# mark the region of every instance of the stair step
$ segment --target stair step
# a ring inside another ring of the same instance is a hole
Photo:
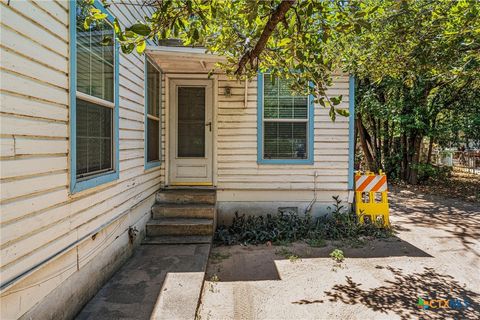
[[[197,218],[162,218],[160,219],[153,219],[148,221],[146,227],[146,231],[147,237],[161,236],[170,235],[176,235],[180,236],[183,235],[187,236],[194,235],[213,235],[213,219]]]
[[[167,203],[184,204],[188,203],[207,204],[215,204],[216,200],[216,190],[187,189],[169,189],[160,191],[156,195],[156,201],[159,203]]]
[[[152,215],[153,219],[168,218],[204,218],[213,219],[215,215],[215,206],[211,204],[179,204],[162,203],[156,204],[152,207]]]
[[[210,244],[212,241],[212,236],[157,236],[153,237],[148,237],[141,243],[146,245],[169,244]]]

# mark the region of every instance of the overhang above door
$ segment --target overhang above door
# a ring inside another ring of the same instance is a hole
[[[204,48],[177,47],[157,46],[148,46],[145,52],[161,69],[165,73],[208,73],[215,67],[215,63],[225,61],[226,59],[217,55],[206,53]]]

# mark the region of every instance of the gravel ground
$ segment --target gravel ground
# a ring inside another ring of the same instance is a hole
[[[397,189],[390,193],[391,220],[397,232],[395,237],[381,241],[371,241],[359,248],[342,247],[346,259],[341,263],[334,262],[328,254],[342,244],[329,242],[324,248],[312,248],[302,243],[296,243],[289,247],[263,246],[244,246],[216,247],[212,251],[198,315],[199,319],[403,319],[480,319],[480,209],[479,204],[424,194],[403,189]],[[419,298],[458,301],[466,304],[457,308],[436,308],[440,303],[434,303],[431,309],[422,309],[417,306]]]

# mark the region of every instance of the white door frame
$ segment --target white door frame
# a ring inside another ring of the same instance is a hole
[[[217,183],[217,165],[216,161],[217,153],[217,147],[215,141],[217,141],[217,125],[218,85],[218,79],[216,74],[209,78],[207,74],[165,74],[165,126],[165,150],[167,154],[165,156],[165,185],[170,186],[211,186],[215,187]],[[175,183],[172,178],[172,150],[172,136],[175,123],[172,123],[171,115],[172,102],[176,101],[176,97],[170,97],[172,84],[177,86],[184,81],[188,87],[192,80],[209,80],[212,90],[210,99],[211,103],[212,131],[211,150],[211,180],[207,183],[196,183],[192,182],[180,183]]]

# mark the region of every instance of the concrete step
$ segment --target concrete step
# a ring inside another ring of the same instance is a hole
[[[167,203],[184,204],[188,203],[193,204],[215,204],[216,200],[216,190],[188,189],[168,189],[160,191],[156,194],[156,199],[157,203]]]
[[[154,237],[148,237],[141,243],[144,245],[151,245],[172,244],[210,244],[212,241],[212,236],[156,236]]]
[[[185,204],[163,203],[156,203],[152,208],[152,219],[169,218],[204,218],[213,219],[215,215],[215,206],[211,204]]]
[[[213,235],[213,219],[197,218],[163,218],[161,219],[152,219],[147,222],[146,229],[146,233],[147,237],[163,236],[170,235],[178,236],[195,235],[195,236],[202,235]]]

